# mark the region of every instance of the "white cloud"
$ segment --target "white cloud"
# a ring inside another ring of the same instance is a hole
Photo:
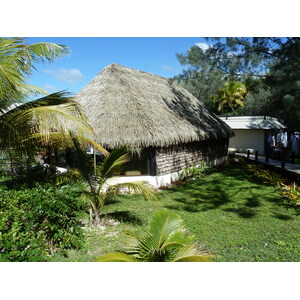
[[[73,68],[74,69],[69,69],[61,68],[57,70],[47,70],[47,69],[43,71],[44,73],[53,75],[55,79],[59,80],[59,81],[71,84],[71,85],[75,85],[81,80],[83,76],[79,69]]]
[[[57,88],[49,84],[44,84],[46,85],[42,86],[42,90],[43,89],[47,92],[49,93],[54,92],[58,90]]]
[[[212,45],[205,43],[196,43],[195,45],[202,49],[204,51],[205,51]]]

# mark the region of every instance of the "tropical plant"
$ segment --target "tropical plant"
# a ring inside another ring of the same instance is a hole
[[[264,182],[272,185],[278,187],[284,182],[284,180],[281,175],[274,171],[264,170],[262,170],[261,175],[260,173],[259,177],[263,178]]]
[[[248,164],[246,167],[248,171],[249,171],[255,175],[256,176],[263,179],[264,183],[270,184],[277,187],[280,187],[281,184],[283,184],[284,180],[281,175],[274,171],[269,171],[271,170],[264,169],[262,165],[252,164]]]
[[[260,173],[263,169],[262,165],[256,164],[248,164],[247,163],[246,168],[249,172],[254,174],[255,176],[259,176]]]
[[[107,156],[104,159],[95,170],[92,165],[84,150],[82,148],[76,137],[73,138],[75,152],[75,158],[78,170],[79,170],[82,176],[89,185],[89,191],[85,192],[83,196],[90,204],[93,212],[94,221],[94,225],[97,225],[101,223],[101,217],[100,213],[102,208],[108,199],[123,189],[133,192],[142,194],[145,200],[152,201],[158,199],[152,188],[146,185],[142,182],[129,182],[113,184],[115,183],[109,183],[109,179],[113,177],[115,174],[119,174],[123,167],[130,159],[130,157],[125,146],[115,149]]]
[[[81,142],[85,141],[90,143],[97,147],[101,152],[106,151],[93,142],[92,137],[93,132],[91,128],[88,124],[86,118],[77,102],[62,92],[58,92],[30,102],[21,105],[8,111],[0,110],[0,149],[9,150],[13,149],[18,152],[28,154],[38,150],[43,146],[70,146],[72,142],[69,134],[71,129]]]
[[[300,204],[300,187],[298,186],[294,183],[290,185],[286,185],[282,183],[281,182],[282,190],[282,194],[290,200],[291,200],[294,205],[299,206]]]
[[[183,78],[185,86],[192,87],[188,90],[193,93],[196,97],[207,90],[211,93],[208,98],[216,92],[216,80],[209,80],[212,78],[220,78],[217,82],[218,84],[224,81],[241,81],[246,85],[248,92],[245,101],[245,108],[239,109],[239,114],[248,115],[268,115],[285,120],[287,127],[291,130],[298,131],[300,122],[299,80],[300,72],[300,62],[299,58],[300,44],[300,37],[229,37],[225,38],[206,38],[207,42],[202,49],[196,45],[192,46],[185,54],[177,54],[180,63],[188,68],[188,71],[176,77]],[[198,79],[200,73],[202,78]],[[205,78],[209,78],[206,82]]]
[[[191,179],[200,178],[198,177],[203,177],[206,172],[211,168],[206,165],[206,162],[202,161],[197,165],[195,164],[187,167],[182,170],[179,176],[179,179],[183,181],[187,181]]]
[[[231,110],[235,114],[236,114],[236,110],[240,107],[244,107],[244,103],[243,101],[245,96],[247,92],[247,90],[244,84],[240,82],[235,81],[231,81],[225,83],[223,88],[219,89],[217,92],[216,96],[212,97],[212,101],[218,103],[218,112],[223,111],[225,106],[226,107]]]
[[[0,38],[0,80],[1,84],[0,91],[0,108],[5,108],[12,103],[23,100],[23,99],[35,94],[48,94],[40,88],[31,85],[27,83],[28,77],[32,74],[32,70],[35,69],[34,64],[48,62],[53,62],[57,59],[60,58],[69,53],[69,49],[65,46],[52,43],[43,43],[27,44],[25,38]]]
[[[183,221],[178,215],[169,211],[163,210],[155,213],[151,220],[149,228],[142,236],[138,236],[131,232],[126,232],[128,239],[128,250],[122,252],[110,253],[102,256],[96,259],[97,262],[206,262],[210,261],[210,255],[204,250],[200,251],[193,242],[194,236],[188,233],[188,232],[184,226]]]
[[[64,46],[51,43],[39,43],[28,45],[24,38],[0,38],[0,149],[9,151],[13,150],[27,155],[35,151],[41,145],[45,145],[52,146],[59,143],[61,146],[72,143],[69,137],[69,132],[71,129],[80,141],[91,142],[92,130],[79,104],[70,97],[64,92],[54,93],[30,102],[20,103],[12,105],[14,103],[21,102],[30,96],[37,94],[48,94],[40,88],[28,84],[27,80],[35,66],[33,64],[43,62],[52,62],[61,57],[69,52],[68,48]],[[101,152],[103,149],[94,143]]]

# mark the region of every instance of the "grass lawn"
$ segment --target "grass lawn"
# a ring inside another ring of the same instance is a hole
[[[195,240],[216,256],[213,260],[220,261],[234,261],[238,262],[247,261],[300,261],[300,253],[299,249],[300,241],[300,217],[295,208],[289,205],[281,196],[274,187],[265,185],[244,170],[243,164],[239,163],[221,168],[204,178],[180,185],[160,192],[160,201],[154,204],[143,201],[139,195],[118,195],[113,203],[109,203],[104,209],[105,217],[119,221],[117,225],[96,229],[87,230],[87,238],[86,247],[77,251],[72,250],[64,255],[55,255],[51,260],[68,261],[92,261],[99,255],[124,248],[124,230],[129,229],[136,232],[142,232],[147,225],[152,212],[162,209],[168,209],[174,211],[184,219],[186,226],[195,236]]]

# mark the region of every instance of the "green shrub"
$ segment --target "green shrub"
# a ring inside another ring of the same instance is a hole
[[[283,195],[289,199],[294,205],[299,206],[300,206],[300,187],[298,186],[294,183],[290,185],[286,185],[282,183],[281,182],[282,189],[281,191]]]
[[[83,234],[79,221],[81,212],[81,204],[78,198],[84,187],[78,184],[73,186],[66,186],[59,188],[53,187],[50,185],[39,185],[35,188],[31,189],[17,190],[0,190],[0,261],[44,261],[48,255],[59,249],[77,248],[81,247],[83,240]]]
[[[284,180],[281,176],[281,175],[274,171],[264,170],[263,169],[259,177],[263,178],[264,182],[268,184],[272,185],[276,187],[280,187],[280,186],[284,181]]]
[[[66,185],[71,185],[77,183],[78,181],[82,181],[84,180],[80,173],[80,171],[76,169],[69,169],[66,173],[56,176],[54,182],[56,186]]]
[[[202,177],[203,177],[206,172],[212,168],[208,167],[204,161],[200,161],[198,165],[192,165],[185,168],[181,171],[179,178],[182,181],[186,181],[197,178]]]
[[[281,184],[284,183],[284,179],[281,176],[281,175],[274,171],[272,171],[265,169],[264,168],[262,165],[252,164],[248,164],[246,167],[247,170],[254,175],[262,179],[264,183],[272,185],[276,187],[280,187]]]
[[[263,170],[263,166],[258,164],[247,164],[246,167],[247,171],[248,171],[258,177],[260,177],[259,175],[262,171]]]

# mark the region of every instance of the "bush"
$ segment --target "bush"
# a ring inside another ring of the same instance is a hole
[[[204,161],[202,161],[196,166],[197,165],[192,165],[185,168],[181,171],[179,178],[182,181],[186,181],[197,178],[203,177],[206,172],[212,168],[208,167]]]
[[[282,194],[290,200],[294,205],[299,206],[300,206],[300,187],[298,186],[294,183],[290,185],[286,185],[282,183],[281,182],[282,190]]]
[[[59,175],[55,177],[54,184],[57,186],[67,185],[71,185],[77,183],[78,181],[82,181],[84,180],[80,173],[77,169],[69,169],[66,173],[62,174]]]
[[[274,171],[272,171],[265,169],[264,168],[262,165],[252,164],[248,164],[246,167],[249,172],[260,178],[262,178],[264,183],[272,185],[276,187],[280,187],[280,186],[284,181],[284,180],[281,176],[281,175]]]
[[[43,261],[47,259],[47,255],[51,254],[59,249],[78,248],[82,246],[83,240],[83,233],[79,221],[81,212],[81,204],[78,199],[83,190],[83,186],[78,184],[73,186],[66,186],[59,188],[53,187],[49,185],[40,185],[33,189],[15,190],[0,190],[0,261]]]

